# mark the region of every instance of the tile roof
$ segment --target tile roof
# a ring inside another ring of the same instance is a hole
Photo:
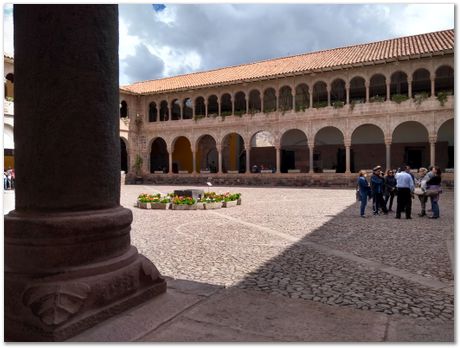
[[[241,81],[254,80],[279,76],[306,73],[314,71],[329,70],[351,65],[358,65],[420,55],[442,53],[453,53],[454,45],[454,29],[447,30],[357,45],[303,54],[229,67],[154,80],[139,82],[126,86],[122,86],[120,90],[134,93],[149,94],[226,84],[237,83]]]

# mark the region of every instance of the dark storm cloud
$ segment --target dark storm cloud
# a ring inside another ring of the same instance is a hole
[[[155,55],[151,54],[147,47],[143,44],[139,44],[136,48],[135,55],[130,55],[125,58],[122,62],[126,74],[131,78],[131,82],[135,82],[140,81],[151,79],[161,78],[164,68],[164,64],[163,60],[159,57]]]
[[[128,26],[130,35],[138,36],[141,40],[155,47],[168,47],[179,52],[196,52],[201,59],[200,71],[261,60],[386,39],[399,36],[395,29],[394,17],[404,9],[404,5],[391,4],[379,5],[337,5],[333,4],[321,5],[299,4],[221,4],[179,5],[167,4],[161,13],[155,13],[150,5],[143,6],[120,5],[120,15]],[[129,67],[138,73],[135,78],[130,72],[125,73],[131,78],[137,79],[142,76],[142,69],[151,69],[148,64],[143,63],[135,67]],[[174,13],[173,19],[167,23],[160,21],[159,17],[165,13]],[[172,74],[192,72],[190,67],[183,66],[171,71]],[[142,59],[132,59],[127,65],[141,63]],[[143,79],[151,78],[149,74],[144,74]]]

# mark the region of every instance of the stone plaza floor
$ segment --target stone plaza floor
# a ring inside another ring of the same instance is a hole
[[[454,248],[454,195],[452,191],[443,192],[440,199],[441,218],[437,220],[417,217],[420,207],[418,199],[413,200],[413,220],[394,219],[394,213],[372,217],[371,204],[366,207],[367,219],[359,218],[359,203],[355,201],[354,190],[344,189],[292,188],[214,187],[210,189],[219,193],[228,192],[242,192],[242,205],[226,209],[186,211],[144,210],[133,207],[139,193],[167,193],[183,187],[136,185],[122,185],[121,204],[133,211],[132,242],[140,252],[152,260],[163,276],[238,289],[254,290],[270,295],[320,303],[334,307],[345,307],[434,322],[452,322],[454,318],[454,283],[453,274]]]

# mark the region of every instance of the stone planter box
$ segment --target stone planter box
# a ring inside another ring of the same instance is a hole
[[[199,202],[197,204],[196,202],[197,208],[197,210],[204,210],[205,208],[205,203]]]
[[[166,203],[154,202],[149,204],[151,204],[151,209],[158,209],[165,210],[170,209],[171,203]]]
[[[237,201],[227,201],[229,202],[224,202],[222,203],[222,207],[225,208],[233,207],[237,205]]]
[[[239,171],[237,170],[228,170],[227,173],[230,174],[239,174]]]
[[[197,204],[190,205],[182,204],[174,204],[173,202],[172,206],[172,210],[197,210]]]
[[[189,171],[183,170],[179,170],[178,173],[181,174],[189,174]]]
[[[151,209],[151,203],[149,203],[137,202],[138,207],[142,209]]]
[[[222,208],[222,202],[212,202],[210,203],[204,203],[204,209],[207,210],[219,209]]]
[[[300,173],[300,169],[290,169],[289,168],[288,173]]]

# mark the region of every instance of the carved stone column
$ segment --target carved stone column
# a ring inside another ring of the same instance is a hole
[[[435,136],[431,136],[429,137],[430,147],[430,166],[434,166],[436,162],[435,161],[435,154],[437,137]]]
[[[314,142],[310,142],[308,143],[309,151],[309,173],[314,173],[314,144],[315,146]]]
[[[207,119],[208,115],[208,102],[207,97],[205,100],[204,98],[205,110],[205,116]]]
[[[391,87],[390,83],[387,83],[386,86],[386,100],[389,100],[387,101],[391,100],[390,91],[390,85]]]
[[[344,143],[346,151],[346,164],[345,173],[351,173],[350,165],[351,161],[350,151],[351,147],[351,139],[348,139],[344,141]]]
[[[235,109],[235,94],[232,93],[231,95],[232,109],[232,115],[234,115]]]
[[[313,108],[313,89],[309,87],[309,91],[312,91],[309,94],[309,108]]]
[[[218,155],[218,172],[216,173],[221,174],[223,172],[222,169],[222,154],[223,146],[221,144],[217,144],[216,147],[217,147]]]
[[[246,96],[246,114],[249,114],[249,93],[247,93]]]
[[[173,151],[172,146],[169,150],[168,148],[168,174],[171,175],[173,174]]]
[[[411,99],[412,97],[412,80],[409,80],[407,81],[408,85],[408,98]]]
[[[281,147],[280,145],[276,145],[275,147],[276,155],[276,173],[280,173],[281,159],[281,155],[280,150],[281,152]]]
[[[250,146],[246,146],[245,148],[246,154],[246,174],[250,174],[251,173],[250,162],[250,152],[251,148]]]
[[[195,152],[192,148],[192,174],[196,174],[196,150]]]
[[[172,105],[169,100],[169,98],[167,99],[168,111],[168,121],[172,121]]]
[[[166,290],[166,283],[152,263],[140,254],[130,242],[131,211],[120,206],[120,152],[118,102],[118,5],[41,5],[14,5],[15,81],[15,127],[16,209],[5,216],[5,246],[4,312],[5,338],[9,341],[62,341],[112,316],[141,303]]]
[[[386,156],[386,170],[392,169],[391,168],[391,148],[392,140],[391,138],[385,140]]]
[[[346,104],[350,104],[350,85],[348,84],[347,83],[345,87],[346,93]]]
[[[219,96],[217,97],[218,109],[218,116],[221,116],[221,100]]]
[[[435,80],[433,77],[431,80],[431,97],[434,97],[435,95]]]
[[[369,83],[366,82],[365,84],[366,92],[366,98],[365,102],[368,103],[369,103],[370,95],[370,87]]]
[[[327,106],[331,106],[331,89],[329,85],[327,85]]]

